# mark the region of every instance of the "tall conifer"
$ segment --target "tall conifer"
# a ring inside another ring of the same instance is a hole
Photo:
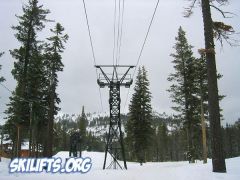
[[[54,35],[48,38],[47,37],[47,42],[45,46],[44,63],[45,63],[46,73],[46,81],[47,83],[46,88],[46,97],[48,105],[48,109],[47,118],[48,116],[47,125],[47,135],[48,139],[45,145],[46,145],[46,156],[50,157],[52,156],[53,140],[53,133],[54,115],[56,115],[59,109],[56,105],[60,103],[60,99],[57,94],[56,90],[58,83],[58,77],[57,73],[64,70],[63,69],[62,57],[61,54],[62,54],[64,49],[65,49],[64,44],[68,39],[68,35],[64,34],[64,30],[63,26],[59,23],[57,23],[55,27],[51,31]]]
[[[193,163],[196,155],[196,146],[195,142],[197,137],[195,133],[197,132],[196,129],[198,129],[199,121],[195,116],[195,112],[196,104],[197,97],[195,95],[196,91],[195,80],[195,73],[194,75],[195,67],[194,63],[195,59],[193,56],[192,47],[188,42],[186,38],[186,34],[180,26],[178,33],[178,35],[176,38],[176,43],[174,47],[175,53],[170,55],[175,59],[171,62],[174,64],[175,73],[169,74],[168,81],[173,83],[168,90],[171,94],[172,101],[177,105],[173,109],[178,113],[178,117],[182,122],[183,126],[187,132],[188,148],[187,147],[189,161]]]
[[[152,115],[151,98],[151,94],[149,88],[149,81],[147,77],[147,72],[144,67],[140,68],[139,68],[137,77],[136,78],[136,83],[134,89],[134,93],[132,97],[130,106],[129,107],[129,118],[126,125],[128,143],[132,151],[135,156],[136,160],[140,162],[141,164],[146,161],[147,152],[149,147],[150,147],[152,140],[153,133],[154,131],[152,125]]]
[[[79,128],[81,136],[82,142],[82,149],[86,149],[87,143],[86,145],[87,139],[86,141],[87,137],[87,130],[86,130],[88,123],[86,115],[84,109],[84,105],[82,108],[81,118],[80,116],[79,121]]]
[[[42,57],[42,49],[41,42],[37,38],[37,33],[43,30],[45,26],[44,24],[47,20],[46,21],[46,16],[49,12],[49,10],[45,10],[42,5],[38,5],[38,0],[29,0],[27,5],[23,5],[23,15],[19,16],[15,16],[18,18],[18,25],[12,27],[16,32],[15,36],[19,43],[20,43],[20,47],[9,51],[15,60],[14,65],[12,72],[13,77],[17,81],[17,85],[15,90],[10,98],[10,103],[8,104],[8,108],[6,112],[8,115],[8,124],[14,129],[19,131],[24,128],[31,129],[31,118],[30,114],[38,117],[38,119],[44,119],[44,115],[45,109],[43,103],[43,99],[42,83],[44,78],[43,75],[44,73]],[[22,137],[21,132],[17,141],[13,139],[13,142],[18,142],[14,144],[16,144],[15,149],[20,150],[20,144]]]

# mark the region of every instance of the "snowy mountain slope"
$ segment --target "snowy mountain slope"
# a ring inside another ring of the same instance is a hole
[[[95,136],[100,137],[98,136],[103,136],[107,131],[108,133],[109,123],[109,113],[107,112],[102,113],[98,113],[94,112],[95,113],[86,113],[86,115],[88,122],[87,131],[92,133]],[[56,117],[56,122],[65,120],[66,121],[71,122],[75,122],[75,123],[79,120],[80,116],[80,114],[61,114],[60,116]],[[69,128],[68,130],[70,133],[73,129],[74,128]],[[123,129],[125,128],[123,127],[122,127]]]
[[[95,137],[101,137],[101,138],[108,132],[109,126],[109,112],[98,113],[94,112],[95,113],[86,113],[86,117],[88,121],[87,131],[92,133]],[[163,122],[167,124],[167,127],[169,131],[170,131],[176,128],[170,123],[169,123],[170,118],[171,117],[164,113],[162,114],[156,113],[158,112],[153,112],[153,125],[155,126],[159,125],[159,122]],[[55,121],[57,122],[60,121],[68,121],[68,122],[73,124],[78,122],[81,115],[79,114],[62,114],[58,116],[57,116]],[[126,114],[121,114],[122,127],[121,128],[123,132],[124,134],[125,132],[125,125],[127,121],[127,117],[128,118]],[[74,130],[74,127],[68,127],[68,132],[70,132]]]
[[[84,157],[91,157],[93,165],[91,170],[85,174],[49,174],[45,173],[37,174],[8,174],[8,167],[9,159],[3,159],[3,162],[0,162],[0,179],[3,180],[49,180],[47,179],[56,180],[77,180],[81,179],[88,180],[138,180],[178,180],[240,180],[240,173],[239,169],[240,161],[240,157],[229,159],[226,160],[227,168],[227,173],[212,173],[211,161],[209,160],[207,164],[203,164],[199,161],[198,163],[194,164],[190,164],[187,162],[174,162],[152,163],[147,163],[142,166],[141,167],[138,163],[128,162],[128,170],[102,170],[103,161],[104,153],[96,152],[88,152],[84,151],[83,154]],[[61,157],[65,159],[68,156],[68,152],[60,152],[54,156],[57,157]]]

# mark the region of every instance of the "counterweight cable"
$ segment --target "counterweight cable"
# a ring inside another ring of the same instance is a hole
[[[122,39],[123,29],[123,24],[124,16],[125,4],[125,0],[121,0],[123,1],[122,4],[121,20],[120,30],[120,34],[119,45],[118,52],[117,65],[119,65],[120,58],[121,52]]]
[[[159,4],[159,1],[161,0],[157,0],[157,2],[155,6],[154,10],[150,23],[148,27],[148,29],[143,42],[139,55],[137,61],[132,77],[133,80],[136,72],[137,67],[139,63],[144,49],[148,36],[153,23],[153,21],[155,17]],[[128,91],[125,102],[124,106],[124,110],[125,110],[129,95],[130,91],[131,86],[128,90]]]
[[[89,22],[88,18],[86,5],[85,0],[82,0],[83,2],[85,16],[87,24],[89,38],[90,40],[91,47],[93,58],[94,64],[96,67],[96,60],[94,50],[92,38],[90,28]],[[99,88],[99,92],[100,100],[102,110],[103,112],[102,94],[101,96],[100,86]],[[97,68],[96,71],[96,77],[98,78]]]
[[[114,13],[114,39],[112,40],[114,40],[113,44],[114,42],[113,47],[113,64],[114,66],[115,58],[115,52],[116,38],[116,7],[117,9],[116,4],[116,0],[115,0]]]
[[[116,50],[115,63],[117,65],[118,54],[119,46],[120,30],[120,25],[121,11],[121,4],[120,0],[118,0],[118,19],[117,26],[118,24],[117,31],[117,46]]]

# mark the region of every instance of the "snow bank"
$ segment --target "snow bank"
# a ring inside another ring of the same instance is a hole
[[[81,179],[88,180],[240,180],[240,157],[229,159],[226,160],[227,168],[227,173],[213,173],[210,159],[207,164],[202,164],[202,161],[195,164],[190,164],[187,162],[172,162],[154,163],[156,162],[147,163],[141,166],[137,163],[127,162],[128,170],[102,170],[103,161],[104,157],[104,153],[98,152],[89,152],[83,151],[83,157],[88,157],[92,158],[93,165],[91,170],[86,174],[49,174],[45,173],[35,174],[8,174],[8,165],[11,160],[3,158],[3,160],[0,164],[0,180],[49,180],[47,179],[56,180],[77,180]],[[55,157],[60,157],[64,159],[68,157],[68,152],[60,152],[55,155]]]

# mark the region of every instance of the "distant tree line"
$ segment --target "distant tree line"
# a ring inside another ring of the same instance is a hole
[[[169,116],[165,114],[160,114],[156,112],[153,112],[151,122],[153,130],[151,137],[151,144],[147,146],[146,154],[145,158],[145,162],[151,161],[156,162],[175,161],[179,161],[188,160],[188,149],[187,145],[186,132],[185,128],[179,120],[174,116]],[[55,121],[54,130],[54,152],[65,151],[69,151],[69,141],[71,133],[79,129],[79,121],[82,119],[80,114],[76,120],[72,120],[71,116],[66,114],[58,117]],[[240,156],[240,119],[233,124],[231,125],[228,124],[224,127],[222,127],[224,153],[227,159],[228,158]],[[90,131],[87,129],[85,139],[85,147],[81,150],[104,152],[105,148],[106,137],[107,127],[106,132],[99,135],[94,132],[94,130]],[[127,132],[124,132],[124,140],[125,144],[126,156],[128,161],[139,161],[133,150],[130,146],[131,143],[128,142]],[[199,138],[195,145],[197,149],[194,155],[194,160],[203,160],[203,150],[202,141],[201,130],[198,131]],[[90,122],[87,118],[87,124],[86,128],[95,128],[99,126],[98,121],[102,121],[104,119],[106,126],[109,122],[109,116],[102,117],[100,116],[93,118]],[[206,128],[208,152],[208,158],[212,158],[211,153],[210,128],[207,122]],[[130,115],[121,115],[122,121],[126,126],[129,116]]]
[[[72,133],[77,131],[80,132],[81,136],[81,150],[94,151],[99,151],[103,152],[105,147],[104,138],[104,134],[101,136],[96,136],[94,132],[90,131],[87,130],[87,127],[93,127],[93,125],[90,126],[90,124],[89,120],[88,120],[83,107],[81,115],[80,115],[74,120],[71,119],[71,116],[65,114],[65,115],[59,117],[55,120],[54,129],[54,140],[53,149],[55,153],[61,151],[69,151],[69,147],[70,143],[69,141]],[[95,122],[102,119],[100,116],[99,118],[95,118],[94,122]],[[96,122],[95,126],[99,126]]]
[[[240,156],[240,117],[235,123],[230,125],[231,124],[226,124],[226,127],[222,128],[223,137],[224,143],[223,145],[224,149],[224,153],[227,158],[230,158]]]

